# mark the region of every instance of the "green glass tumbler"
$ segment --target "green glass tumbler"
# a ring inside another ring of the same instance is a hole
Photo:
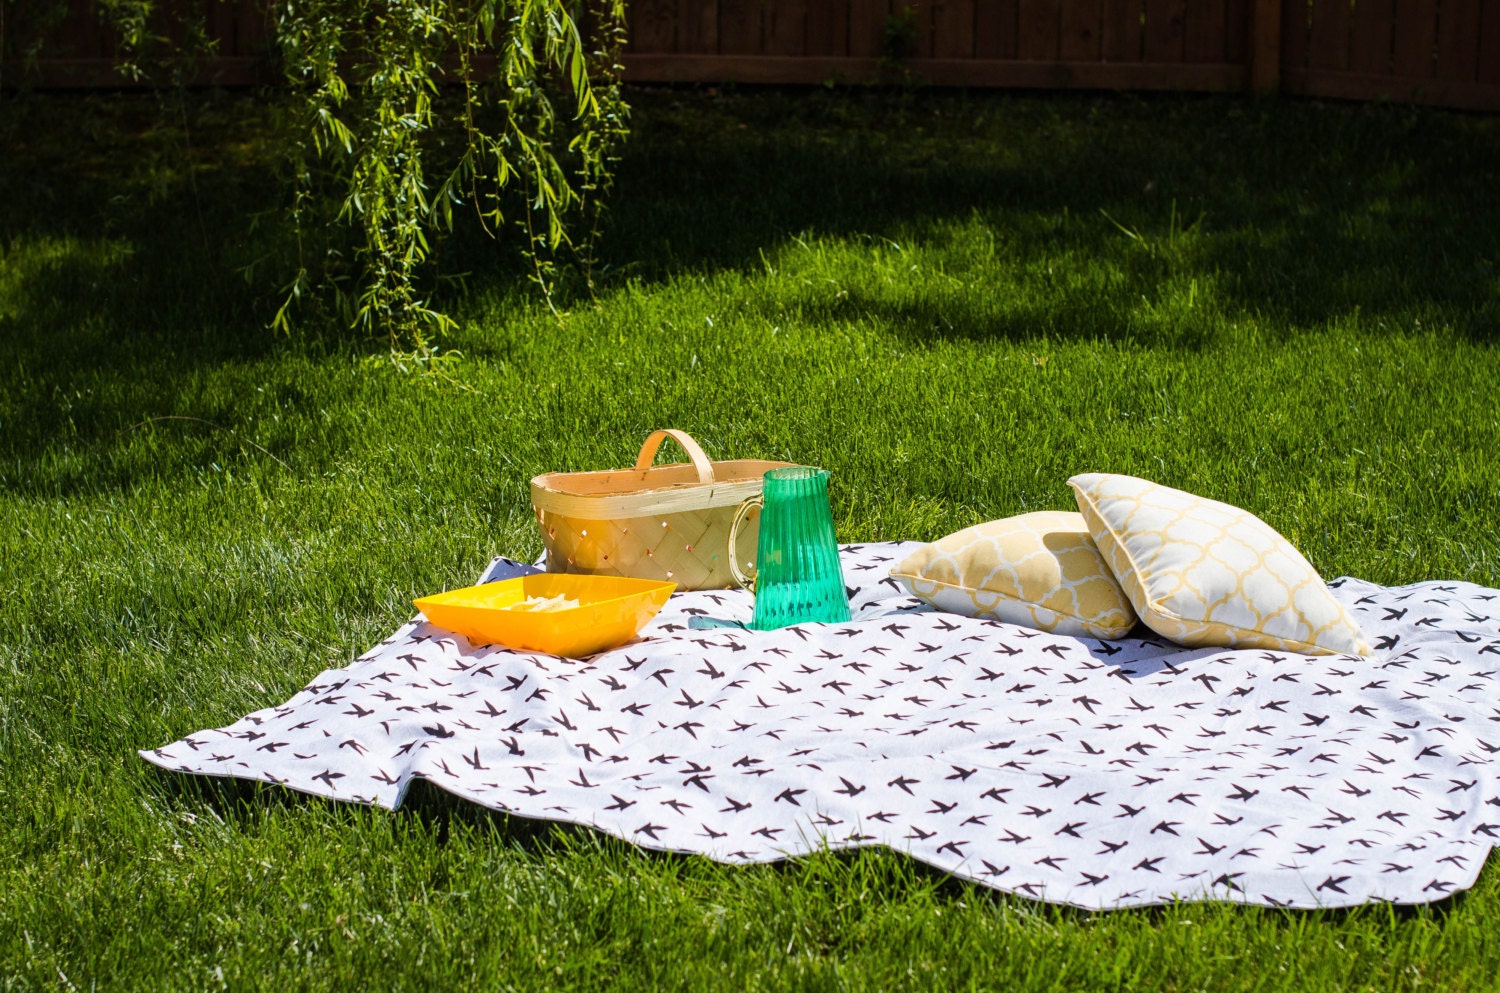
[[[828,493],[829,473],[816,467],[797,466],[765,472],[762,495],[744,501],[736,515],[729,540],[731,571],[739,585],[756,593],[752,629],[769,630],[806,622],[847,622],[852,618],[841,570]],[[738,528],[756,506],[761,507],[755,578],[747,578],[733,554]]]

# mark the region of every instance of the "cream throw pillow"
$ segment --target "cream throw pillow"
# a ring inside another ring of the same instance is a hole
[[[891,573],[913,595],[945,612],[988,618],[1078,637],[1117,638],[1129,632],[1136,620],[1129,603],[1091,539],[1083,517],[1073,512],[1043,511],[977,525],[923,546],[894,567]]]
[[[1091,473],[1069,479],[1094,540],[1143,622],[1158,634],[1192,647],[1251,647],[1286,650],[1306,654],[1369,654],[1371,650],[1354,619],[1331,595],[1320,576],[1292,545],[1258,518],[1244,510],[1129,476]]]

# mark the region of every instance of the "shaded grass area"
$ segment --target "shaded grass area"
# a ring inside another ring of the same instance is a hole
[[[527,289],[518,260],[467,226],[443,249],[443,271],[466,274],[467,294],[447,296],[466,358],[446,379],[399,375],[378,363],[380,346],[321,330],[291,341],[266,333],[268,297],[233,273],[267,249],[246,216],[278,204],[265,105],[211,93],[179,105],[31,96],[0,106],[0,477],[0,975],[14,988],[177,987],[605,988],[1460,989],[1491,987],[1500,969],[1495,875],[1440,907],[1294,914],[1213,905],[1089,916],[998,895],[877,850],[748,869],[647,854],[607,838],[504,818],[422,788],[396,815],[156,772],[133,753],[284,699],[323,669],[343,665],[411,614],[411,597],[468,582],[491,554],[536,555],[525,480],[541,471],[624,466],[652,427],[685,427],[717,456],[781,458],[829,467],[843,539],[930,538],[984,519],[1069,504],[1068,474],[1126,471],[1248,507],[1287,535],[1321,571],[1392,583],[1450,577],[1500,587],[1500,356],[1499,120],[1391,108],[1218,100],[927,94],[641,91],[592,297],[566,284],[559,321]]]

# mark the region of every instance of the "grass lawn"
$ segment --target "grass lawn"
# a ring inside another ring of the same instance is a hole
[[[985,519],[1072,505],[1065,478],[1089,469],[1132,473],[1250,508],[1288,536],[1328,578],[1345,573],[1388,584],[1449,577],[1500,587],[1500,119],[1373,106],[1172,97],[640,91],[594,298],[564,295],[560,321],[529,291],[516,260],[465,229],[444,253],[445,271],[467,273],[450,379],[405,375],[366,360],[383,346],[322,334],[289,341],[264,331],[269,306],[232,271],[256,255],[246,214],[276,205],[259,107],[223,93],[167,103],[11,95],[0,99],[0,605],[0,989],[388,988],[1450,990],[1500,987],[1500,876],[1492,865],[1474,890],[1432,907],[1301,914],[1201,904],[1095,916],[999,895],[878,850],[747,869],[650,854],[588,832],[514,820],[418,788],[397,814],[158,772],[134,753],[285,699],[324,667],[346,663],[412,614],[411,597],[469,582],[492,554],[537,555],[526,484],[539,471],[625,466],[650,428],[684,427],[718,457],[782,458],[830,468],[841,539],[930,538]]]

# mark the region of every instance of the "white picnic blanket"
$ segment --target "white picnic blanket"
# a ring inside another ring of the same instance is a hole
[[[395,808],[415,776],[492,809],[591,826],[646,847],[748,863],[858,845],[886,845],[960,876],[1032,898],[1096,909],[1201,899],[1300,907],[1435,901],[1472,885],[1500,829],[1495,757],[1500,750],[1500,592],[1454,581],[1387,588],[1348,578],[1331,584],[1377,646],[1375,657],[1308,657],[1270,651],[1186,650],[1149,637],[1102,643],[930,611],[886,578],[903,545],[871,544],[841,550],[855,618],[850,624],[797,626],[773,632],[691,627],[694,618],[749,619],[750,595],[733,591],[677,594],[634,644],[580,662],[478,646],[416,618],[347,668],[326,671],[285,703],[141,755],[166,769],[268,781],[323,796]]]

